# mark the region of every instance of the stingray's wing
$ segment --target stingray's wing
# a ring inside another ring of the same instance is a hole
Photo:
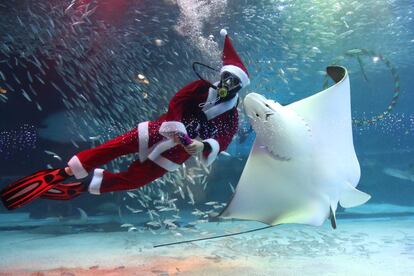
[[[327,68],[328,74],[333,78],[336,83],[332,86],[322,91],[311,96],[286,106],[286,108],[293,110],[298,115],[304,119],[309,125],[311,129],[311,133],[315,141],[318,141],[318,145],[321,145],[321,150],[327,150],[331,153],[341,157],[347,161],[351,160],[353,164],[358,162],[355,153],[352,136],[352,125],[350,93],[350,86],[348,74],[345,68],[337,66],[331,66]],[[359,163],[355,169],[359,170]]]
[[[360,178],[360,168],[353,144],[351,107],[350,88],[349,77],[346,69],[339,66],[331,66],[327,68],[327,73],[336,83],[332,86],[312,96],[286,106],[304,119],[310,127],[313,138],[317,143],[317,162],[330,171],[335,173],[337,179],[337,183],[329,183],[329,185],[342,185],[342,198],[336,199],[345,204],[340,204],[344,207],[356,206],[365,203],[371,196],[351,187],[356,187]]]
[[[311,189],[307,189],[306,181],[309,181],[309,176],[308,163],[298,159],[293,159],[288,161],[275,159],[272,155],[267,152],[266,148],[260,146],[255,142],[246,164],[232,200],[226,207],[220,215],[222,217],[261,221],[262,222],[273,225],[285,223],[299,223],[315,225],[321,225],[329,214],[329,205],[328,200],[323,199]]]

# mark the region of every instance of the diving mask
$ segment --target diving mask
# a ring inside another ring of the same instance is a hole
[[[218,93],[218,100],[221,99],[228,97],[237,93],[242,87],[240,79],[236,76],[229,72],[225,71],[221,73],[220,81],[218,85],[217,86],[207,81],[213,89],[216,89]],[[206,81],[197,71],[196,69],[196,65],[202,66],[214,71],[218,72],[220,71],[212,67],[199,62],[193,62],[192,68],[195,73],[199,78],[200,79]]]
[[[218,86],[218,94],[220,98],[224,98],[228,96],[230,93],[234,94],[241,89],[241,84],[240,79],[236,76],[226,71],[222,73],[220,82]]]

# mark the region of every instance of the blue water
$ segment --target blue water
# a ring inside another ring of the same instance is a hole
[[[65,13],[71,2],[66,0],[42,1],[14,1],[0,2],[0,88],[8,91],[0,93],[0,181],[1,187],[18,178],[47,167],[62,167],[71,156],[77,152],[97,145],[136,126],[141,121],[155,119],[164,111],[175,91],[196,78],[191,68],[192,61],[201,61],[216,67],[220,65],[220,55],[223,42],[219,35],[220,28],[227,28],[237,50],[247,66],[252,83],[241,96],[254,91],[283,104],[287,104],[311,95],[323,89],[326,65],[336,63],[347,67],[350,74],[352,101],[352,114],[354,119],[367,120],[384,112],[392,101],[396,86],[400,87],[398,97],[389,114],[377,122],[353,126],[354,144],[361,167],[362,176],[358,188],[372,195],[371,204],[391,204],[395,206],[414,206],[414,93],[414,20],[414,3],[410,1],[288,1],[201,1],[197,4],[190,1],[80,1]],[[160,198],[159,189],[177,200],[176,205],[183,215],[182,225],[198,218],[189,214],[196,208],[205,211],[212,207],[205,202],[216,201],[225,204],[230,198],[242,171],[254,139],[254,133],[249,131],[246,138],[240,132],[227,151],[231,156],[221,156],[213,165],[207,179],[208,185],[197,183],[193,188],[195,203],[191,205],[187,193],[183,200],[171,175],[165,183],[152,183],[153,191],[148,188],[135,192],[141,199],[144,193],[153,200]],[[144,210],[137,215],[145,222],[153,220],[147,210],[124,192],[98,196],[85,195],[70,202],[37,201],[20,209],[34,218],[57,217],[77,217],[79,207],[89,215],[132,214],[128,207]],[[124,170],[136,155],[109,164],[106,168],[113,171]],[[240,128],[248,130],[250,125],[240,109]],[[402,171],[406,177],[391,175],[384,172],[387,168]],[[359,49],[371,50],[374,54],[345,54]],[[149,83],[143,84],[136,81],[137,74],[143,74]],[[54,157],[44,151],[55,152],[61,159]],[[0,213],[8,213],[6,209],[0,207]],[[183,180],[184,186],[189,185],[188,180]]]

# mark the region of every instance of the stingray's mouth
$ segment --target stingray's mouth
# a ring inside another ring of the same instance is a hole
[[[270,150],[267,147],[268,152],[276,159],[280,161],[290,161],[291,159],[291,157],[285,156],[283,156]]]
[[[273,152],[270,148],[265,145],[260,145],[262,146],[258,146],[262,149],[265,149],[272,157],[280,161],[290,161],[291,159],[292,158],[288,156],[284,156],[280,154]]]

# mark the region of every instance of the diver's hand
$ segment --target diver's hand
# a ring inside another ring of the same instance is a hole
[[[183,144],[184,149],[191,155],[195,155],[203,151],[204,147],[204,144],[201,142],[197,140],[192,140],[192,143],[187,146],[184,146]]]
[[[181,144],[181,139],[180,141],[179,134],[178,133],[174,133],[173,138],[174,143],[177,144]]]

